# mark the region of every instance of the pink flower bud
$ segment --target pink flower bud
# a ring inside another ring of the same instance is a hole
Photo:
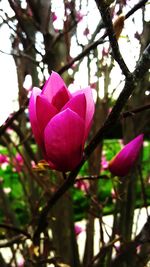
[[[90,186],[89,182],[87,181],[83,181],[79,180],[78,182],[77,180],[74,186],[84,192],[87,192]]]
[[[114,175],[122,177],[127,175],[137,159],[143,143],[143,139],[144,135],[142,134],[141,134],[135,138],[126,145],[124,147],[109,163],[108,170]]]
[[[85,231],[83,229],[83,228],[76,223],[74,229],[75,229],[75,233],[77,237],[81,232]]]
[[[86,27],[83,32],[84,37],[85,36],[88,36],[90,32],[88,27]]]
[[[53,22],[57,20],[57,16],[54,11],[53,13],[52,11],[52,20]]]
[[[29,114],[32,130],[36,141],[41,148],[43,152],[44,157],[48,162],[51,168],[54,169],[65,172],[74,169],[78,165],[82,158],[83,154],[84,145],[91,127],[94,111],[94,104],[92,90],[90,87],[76,91],[75,93],[71,94],[60,76],[56,72],[52,72],[45,84],[42,91],[38,88],[33,88],[29,104]]]
[[[7,163],[8,161],[8,157],[6,155],[0,154],[0,164]]]
[[[101,171],[107,170],[108,168],[108,161],[106,159],[105,155],[102,155],[101,160]]]
[[[19,173],[22,171],[22,167],[24,163],[24,161],[22,157],[19,153],[17,153],[13,160],[14,168],[15,171]]]
[[[104,47],[103,46],[102,53],[102,57],[108,56],[109,54],[109,49]]]
[[[80,13],[80,11],[77,11],[76,14],[76,18],[77,22],[80,22],[83,18],[83,14]]]

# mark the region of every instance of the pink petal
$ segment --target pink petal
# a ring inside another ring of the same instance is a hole
[[[52,99],[52,104],[60,111],[65,104],[70,100],[71,96],[67,88],[66,90],[66,87],[62,87],[55,95]]]
[[[42,139],[39,126],[38,124],[36,110],[36,105],[37,95],[38,97],[41,93],[41,90],[39,88],[35,87],[34,87],[30,98],[29,105],[29,116],[31,124],[32,130],[33,133],[36,141],[39,145],[40,147],[42,144]]]
[[[86,101],[85,94],[82,93],[82,94],[77,95],[74,97],[70,99],[62,109],[62,111],[68,108],[75,112],[82,118],[85,120],[86,110]]]
[[[47,158],[55,165],[57,170],[65,172],[71,170],[77,166],[77,165],[80,161],[82,157],[82,152],[84,133],[84,123],[83,119],[80,118],[78,114],[69,109],[67,109],[64,111],[59,113],[54,117],[51,120],[46,127],[44,132],[45,148],[47,154]]]
[[[74,227],[76,236],[77,236],[82,232],[84,231],[82,227],[77,224],[76,223]]]
[[[92,93],[92,89],[90,87],[86,87],[88,88],[82,89],[74,93],[73,96],[75,96],[79,94],[84,93],[86,98],[86,110],[85,127],[85,139],[84,137],[85,141],[87,137],[90,129],[91,127],[92,122],[95,109],[95,106]]]
[[[143,142],[144,135],[142,134],[135,138],[126,145],[124,147],[109,163],[108,169],[109,169],[112,174],[122,177],[127,175],[137,159],[138,156],[140,152]]]
[[[57,166],[53,164],[50,160],[47,160],[48,163],[50,168],[56,170],[57,168]],[[47,157],[47,156],[46,155],[46,157]]]
[[[50,103],[48,101],[44,95],[39,95],[41,96],[37,96],[36,107],[36,111],[38,124],[40,129],[41,133],[43,132],[47,124],[53,116],[57,114],[58,112],[56,108]]]
[[[53,98],[59,91],[60,90],[63,88],[65,88],[65,89],[70,96],[71,98],[71,95],[68,90],[66,86],[66,85],[63,80],[58,73],[57,73],[53,71],[52,72],[52,73],[46,82],[43,88],[42,93],[43,94],[44,94],[49,101],[50,102],[51,102]]]

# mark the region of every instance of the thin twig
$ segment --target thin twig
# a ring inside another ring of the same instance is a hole
[[[148,1],[149,0],[140,0],[142,1],[138,1],[140,2],[138,3],[125,15],[125,19],[126,19],[132,15],[139,9],[145,5]]]
[[[0,228],[1,228],[11,231],[15,232],[19,234],[21,234],[27,237],[27,238],[31,238],[30,234],[24,230],[21,229],[9,224],[0,223]]]
[[[5,52],[7,51],[0,50],[0,53],[10,56],[16,57],[17,58],[21,58],[21,57],[25,58],[29,60],[37,66],[39,66],[39,63],[42,61],[36,61],[34,58],[27,54],[23,52],[19,51],[19,54],[11,52],[12,53]]]
[[[124,118],[135,115],[137,113],[150,109],[150,104],[145,104],[147,105],[144,105],[134,109],[121,113],[121,116],[119,117]]]
[[[100,39],[87,46],[80,54],[73,59],[67,64],[61,68],[58,72],[60,74],[64,73],[67,70],[77,61],[81,60],[84,56],[88,55],[90,51],[96,48],[99,44],[103,44],[105,42],[104,38],[108,35],[105,33]]]
[[[105,254],[110,247],[114,246],[115,243],[120,240],[120,237],[119,237],[117,238],[116,238],[110,242],[105,245],[101,247],[100,251],[94,256],[92,260],[88,266],[89,267],[93,266],[93,263],[99,259],[100,259],[100,256],[101,258],[103,254]]]
[[[89,54],[89,52],[93,50],[99,45],[104,43],[106,41],[104,40],[107,36],[107,33],[105,33],[100,39],[92,43],[91,44],[91,40],[90,39],[90,44],[86,46],[82,52],[77,56],[73,59],[67,64],[61,68],[58,72],[60,74],[64,73],[66,71],[76,62],[80,60],[85,56]],[[127,19],[132,15],[139,9],[143,6],[145,5],[148,0],[143,0],[141,1],[137,4],[125,15],[125,19]],[[100,24],[100,25],[104,25],[103,24],[101,21]],[[99,29],[101,29],[101,26],[100,27]]]
[[[18,235],[12,238],[7,241],[0,242],[0,248],[3,248],[10,247],[17,243],[18,244],[24,241],[24,236],[22,235]]]
[[[110,178],[106,175],[93,175],[89,176],[77,177],[76,182],[78,181],[87,180],[96,180],[103,179],[107,180]]]
[[[113,56],[115,60],[116,60],[120,67],[122,71],[122,72],[125,76],[126,77],[130,78],[130,74],[131,75],[129,70],[123,59],[119,49],[118,43],[113,29],[113,25],[110,13],[110,9],[108,5],[106,4],[104,0],[103,1],[95,0],[97,4],[98,8],[100,12],[104,23],[106,28],[109,39],[111,46]]]
[[[16,112],[15,112],[10,116],[12,117],[10,117],[6,120],[5,124],[3,124],[0,128],[0,136],[6,131],[8,127],[10,127],[14,120],[15,120],[23,113],[26,108],[28,104],[29,100],[27,99],[22,107],[20,107],[20,109]]]

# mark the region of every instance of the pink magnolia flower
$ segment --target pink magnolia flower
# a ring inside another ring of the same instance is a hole
[[[108,160],[107,162],[106,158],[104,154],[102,154],[101,161],[101,171],[107,170],[108,168]]]
[[[57,20],[57,16],[54,11],[53,13],[52,11],[52,20],[53,22]]]
[[[102,57],[108,56],[109,54],[109,49],[104,47],[103,46],[102,53]]]
[[[76,18],[77,22],[79,22],[83,19],[84,15],[79,11],[77,11],[76,14]]]
[[[137,159],[138,156],[143,143],[143,139],[144,135],[142,134],[141,134],[135,138],[126,145],[124,147],[109,163],[108,170],[113,174],[122,177],[122,176],[126,176],[134,164]]]
[[[83,32],[84,37],[85,36],[88,36],[90,32],[88,27],[86,27]]]
[[[0,154],[0,164],[7,163],[8,163],[8,157],[6,155]]]
[[[82,158],[84,145],[90,129],[94,112],[94,103],[92,93],[92,89],[89,87],[79,90],[72,94],[69,91],[61,77],[56,72],[52,72],[45,84],[42,91],[38,88],[34,87],[30,98],[29,107],[29,114],[32,130],[36,141],[41,148],[43,152],[44,157],[48,162],[51,168],[64,172],[69,171],[76,167]]]
[[[80,181],[76,181],[74,186],[76,187],[74,188],[77,188],[84,192],[87,192],[90,186],[89,182],[88,181],[84,181],[78,180]]]
[[[17,261],[18,267],[24,267],[25,261],[23,257],[20,257],[20,259],[19,257]]]
[[[74,228],[75,230],[75,235],[77,236],[82,232],[84,231],[83,228],[76,223],[75,224]]]
[[[19,173],[20,172],[22,171],[22,167],[24,163],[24,161],[22,157],[19,153],[17,153],[13,160],[15,171]]]

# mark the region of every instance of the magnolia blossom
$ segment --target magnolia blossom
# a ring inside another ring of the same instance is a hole
[[[81,226],[76,223],[75,224],[74,228],[75,232],[76,237],[77,236],[82,232],[84,231],[84,230]]]
[[[61,77],[56,72],[52,72],[45,84],[42,91],[38,88],[33,88],[29,104],[29,114],[32,130],[36,141],[41,148],[43,152],[44,157],[48,162],[51,168],[64,172],[69,171],[76,167],[79,162],[82,160],[84,145],[91,127],[94,111],[94,103],[92,93],[92,89],[89,87],[79,90],[72,94],[69,91]]]
[[[18,152],[14,158],[13,157],[14,170],[19,173],[20,172],[22,171],[22,166],[23,168],[24,161],[22,157]]]
[[[8,161],[9,161],[7,156],[2,154],[0,154],[0,165],[4,163],[8,163]]]
[[[77,11],[76,14],[76,18],[77,22],[79,22],[83,19],[84,15],[79,11]]]
[[[53,22],[57,20],[57,16],[54,11],[53,13],[52,11],[52,20]]]
[[[88,36],[90,32],[89,28],[87,27],[86,27],[83,32],[84,37],[85,36]]]
[[[89,182],[87,181],[83,181],[79,180],[78,182],[78,180],[76,181],[74,186],[76,187],[74,188],[77,188],[84,192],[87,192],[90,186]]]
[[[141,134],[135,138],[126,145],[124,147],[109,163],[108,169],[109,169],[111,173],[117,176],[121,176],[119,177],[125,176],[127,175],[137,159],[143,143],[143,139],[144,135],[142,134]]]
[[[107,162],[106,158],[104,154],[102,154],[101,161],[101,171],[107,170],[108,168],[108,160]]]

